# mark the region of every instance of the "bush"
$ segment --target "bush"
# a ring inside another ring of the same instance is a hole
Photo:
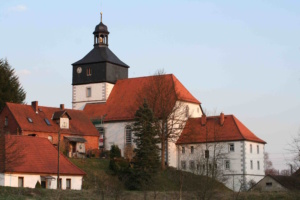
[[[42,188],[40,182],[38,180],[35,186],[35,188]]]
[[[119,158],[121,157],[121,151],[117,145],[112,145],[110,151],[110,159]]]

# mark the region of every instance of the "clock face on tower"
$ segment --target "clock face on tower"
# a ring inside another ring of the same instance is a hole
[[[82,68],[80,67],[77,68],[77,72],[79,75],[82,71]]]

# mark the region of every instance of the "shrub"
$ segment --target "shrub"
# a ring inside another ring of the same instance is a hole
[[[40,182],[38,180],[35,186],[35,188],[42,188]]]

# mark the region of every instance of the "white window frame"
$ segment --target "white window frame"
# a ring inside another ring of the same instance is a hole
[[[91,87],[87,87],[86,90],[86,97],[91,97],[92,95],[92,88]]]
[[[182,147],[182,151],[181,149],[182,154],[185,154],[185,147]]]
[[[227,148],[229,148],[229,152],[235,152],[235,147],[234,143],[229,143],[229,147]]]
[[[194,154],[194,150],[195,150],[194,146],[191,146],[191,154]]]
[[[230,170],[230,160],[225,160],[225,170]]]

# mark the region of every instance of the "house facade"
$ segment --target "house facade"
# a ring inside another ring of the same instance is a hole
[[[236,191],[249,189],[249,181],[259,182],[264,176],[264,145],[267,143],[256,136],[233,115],[225,115],[221,112],[220,116],[207,117],[204,115],[200,118],[189,119],[177,143],[178,157],[178,164],[177,168],[195,173],[195,174],[215,176],[229,188]]]
[[[7,133],[14,135],[22,135],[46,138],[54,145],[58,145],[58,138],[60,135],[61,146],[66,153],[71,157],[82,156],[89,150],[98,149],[99,145],[99,133],[90,120],[82,111],[78,110],[65,109],[63,104],[58,108],[39,106],[37,101],[33,101],[31,105],[18,104],[12,103],[6,103],[6,105],[0,114],[1,128]],[[56,115],[63,115],[61,118]],[[65,126],[65,128],[61,127]]]
[[[58,152],[48,139],[44,138],[26,136],[0,135],[0,142],[2,147],[0,151],[0,186],[36,188],[35,187],[38,181],[41,184],[42,188],[53,189],[57,189],[58,165]],[[59,178],[59,189],[66,189],[81,190],[83,177],[86,173],[80,169],[69,161],[62,153],[60,153]]]

